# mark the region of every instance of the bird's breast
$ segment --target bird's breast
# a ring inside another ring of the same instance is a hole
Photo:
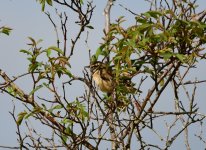
[[[93,75],[93,79],[95,83],[100,89],[101,91],[110,93],[110,91],[111,93],[114,87],[113,82],[110,80],[106,80],[102,79],[101,74],[100,76],[100,71],[96,71]]]
[[[101,80],[100,71],[96,71],[93,75],[93,79],[98,86],[100,85],[102,81]]]

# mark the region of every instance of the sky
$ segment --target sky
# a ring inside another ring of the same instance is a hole
[[[3,69],[9,76],[19,75],[26,72],[28,63],[24,54],[20,53],[19,50],[28,48],[27,43],[29,42],[28,37],[32,37],[35,39],[43,39],[42,46],[46,48],[52,45],[55,45],[56,41],[54,29],[46,15],[41,11],[41,6],[34,0],[1,0],[0,11],[0,26],[5,25],[11,27],[13,30],[10,36],[0,35],[0,69]],[[17,107],[16,108],[17,112],[22,110],[23,108],[20,102],[17,102],[12,98],[6,95],[0,93],[0,121],[1,119],[0,128],[0,145],[10,145],[16,146],[17,141],[16,140],[17,137],[15,133],[16,127],[9,112],[12,111],[13,105],[13,100]],[[93,18],[92,24],[95,29],[90,31],[88,44],[93,53],[94,53],[102,41],[104,22],[103,10],[107,0],[93,0],[96,5]],[[114,7],[112,8],[111,15],[113,22],[119,16],[126,16],[127,22],[129,24],[133,23],[134,21],[129,13],[119,6],[118,4],[122,4],[125,6],[138,13],[146,11],[149,7],[144,1],[130,0],[128,4],[128,0],[117,0]],[[81,42],[78,44],[77,49],[82,52],[76,54],[71,62],[73,67],[73,70],[75,74],[81,73],[81,69],[75,69],[83,67],[82,64],[88,64],[88,52],[87,47],[83,46],[84,44],[84,39],[82,38]],[[192,73],[192,78],[198,76],[203,79],[206,73],[205,69],[198,69]],[[29,86],[29,82],[23,79],[17,82],[18,85],[24,88],[25,92]],[[205,0],[199,0],[200,9],[205,9]],[[205,87],[203,85],[198,93],[201,99],[206,96],[204,92],[200,91]],[[69,33],[71,36],[75,36],[75,26],[74,29],[70,30]],[[53,8],[47,8],[46,11],[54,12]],[[161,105],[167,108],[167,103],[164,101]],[[196,148],[201,149],[204,147],[201,145],[197,145]],[[72,97],[74,97],[77,95],[77,91],[74,91]],[[74,16],[69,15],[70,20],[74,20]],[[204,64],[200,64],[200,68],[205,66]],[[206,104],[205,102],[199,101],[204,105]],[[74,86],[78,87],[78,84]],[[149,134],[147,138],[150,138]]]

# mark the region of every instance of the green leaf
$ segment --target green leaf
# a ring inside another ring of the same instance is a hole
[[[71,129],[71,125],[68,125],[66,128],[65,132],[68,134],[71,134],[72,130]]]
[[[61,121],[61,123],[66,124],[73,125],[74,122],[72,120],[65,118]]]
[[[6,89],[8,93],[14,96],[15,98],[17,96],[18,92],[12,87],[7,87]]]
[[[143,24],[138,27],[138,29],[140,32],[140,33],[144,34],[143,33],[149,29],[153,28],[152,27],[152,24],[150,24],[146,23],[148,24]]]
[[[171,15],[171,18],[177,19],[177,17],[174,12],[173,10],[165,10],[164,13],[167,14]]]
[[[40,85],[38,86],[29,93],[29,96],[33,94],[38,90],[44,86],[42,85]]]
[[[94,27],[89,25],[87,26],[86,27],[90,29],[94,29]]]
[[[62,109],[64,107],[61,105],[57,105],[47,111],[50,113],[52,113],[52,111],[58,109]]]
[[[120,24],[122,23],[127,20],[124,20],[124,16],[120,16],[117,21],[119,25]]]
[[[0,33],[5,33],[3,34],[9,35],[12,29],[8,27],[2,27],[2,31],[1,29]]]
[[[27,119],[31,116],[33,116],[33,115],[38,113],[42,111],[44,109],[40,107],[34,107],[33,111],[25,116],[25,119]]]
[[[52,0],[46,0],[47,4],[50,4],[48,5],[52,6]]]
[[[38,44],[42,42],[44,40],[40,39],[36,42]]]
[[[37,68],[42,66],[42,63],[40,62],[35,62],[31,64],[30,63],[28,70],[29,72],[33,72],[38,69],[40,68]],[[31,58],[27,58],[28,60],[32,62],[34,60]]]
[[[62,67],[56,68],[57,70],[57,74],[59,78],[60,78],[63,73],[64,72]]]
[[[65,69],[64,69],[64,73],[70,77],[70,78],[74,76],[72,74],[69,70]]]
[[[31,37],[28,37],[29,39],[29,40],[33,43],[28,45],[36,46],[37,44],[35,40]]]
[[[32,111],[32,112],[26,115],[25,118],[26,119],[27,119],[36,113]]]
[[[99,59],[95,56],[97,55],[93,55],[91,59],[92,64],[93,63],[97,61]]]
[[[89,117],[89,113],[88,112],[84,110],[85,111],[82,111],[83,116],[87,118]]]
[[[61,105],[57,105],[52,108],[53,110],[58,109],[60,109],[64,107]]]
[[[186,56],[182,54],[175,54],[175,55],[183,64],[185,61]]]
[[[9,87],[6,88],[6,90],[8,93],[13,95],[15,93],[13,88],[9,86]]]
[[[164,60],[167,60],[173,56],[173,53],[168,51],[164,52],[159,54],[162,56],[163,56]]]
[[[102,54],[103,46],[104,45],[100,46],[97,50],[95,54],[98,59],[98,56]]]
[[[48,88],[49,88],[49,84],[48,84],[44,82],[43,85]]]
[[[47,109],[45,104],[41,104],[45,110]]]
[[[47,49],[53,50],[63,55],[64,54],[62,50],[59,48],[55,46],[52,46]]]
[[[136,48],[136,40],[134,39],[132,39],[127,42],[128,46],[131,46],[132,48]]]
[[[23,53],[24,53],[28,55],[32,55],[32,53],[30,51],[22,49],[22,50],[19,51]]]
[[[149,11],[143,14],[149,18],[150,17],[152,17],[156,19],[163,14],[159,11]]]
[[[16,120],[17,125],[21,125],[22,122],[25,116],[26,114],[27,116],[27,112],[25,111],[18,114],[17,122]]]
[[[80,0],[80,4],[84,5],[82,4],[84,4],[83,0]]]
[[[114,61],[122,60],[122,56],[116,56],[115,58],[114,56]]]
[[[50,57],[51,53],[51,49],[47,49],[46,51],[47,55],[47,57]]]
[[[42,11],[46,10],[45,9],[46,3],[51,6],[52,6],[53,0],[38,0],[42,7]]]
[[[164,80],[163,78],[160,82],[160,85],[161,87],[164,86],[165,81]]]
[[[42,11],[46,10],[45,9],[45,0],[41,0],[40,3],[42,6]]]
[[[143,23],[147,23],[147,19],[139,18],[141,17],[136,17],[136,19],[135,17],[136,21],[143,24]]]
[[[103,55],[103,50],[105,46],[105,44],[102,45],[97,49],[95,54],[95,58],[98,60],[99,55]]]
[[[62,134],[61,137],[63,145],[64,143],[65,145],[68,139],[68,137],[67,136]]]

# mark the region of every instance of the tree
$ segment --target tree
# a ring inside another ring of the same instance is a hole
[[[183,135],[186,148],[190,150],[189,132],[189,128],[194,124],[204,128],[205,122],[205,115],[199,109],[200,105],[197,100],[197,96],[196,92],[198,85],[204,83],[206,80],[190,79],[190,70],[195,70],[196,65],[205,60],[206,26],[205,21],[206,9],[201,12],[197,12],[196,0],[186,0],[179,2],[174,0],[170,2],[166,0],[147,0],[150,5],[150,10],[141,14],[137,14],[128,8],[121,6],[135,18],[136,23],[125,27],[126,18],[121,16],[114,22],[110,21],[110,11],[115,1],[113,0],[108,0],[104,10],[105,20],[105,24],[103,42],[93,54],[88,49],[89,60],[89,64],[85,65],[82,75],[76,75],[71,70],[71,65],[70,61],[75,53],[82,53],[76,49],[80,37],[86,32],[88,34],[93,28],[91,21],[95,7],[92,2],[80,0],[38,0],[42,7],[43,13],[46,7],[52,6],[53,4],[65,7],[76,14],[78,21],[75,22],[79,29],[77,36],[71,39],[70,48],[68,45],[68,25],[67,27],[68,16],[66,12],[55,11],[60,20],[60,24],[61,32],[59,32],[56,20],[47,12],[45,12],[54,28],[56,35],[56,45],[45,48],[40,47],[41,40],[36,40],[29,36],[29,49],[23,49],[19,51],[26,55],[29,62],[28,71],[24,74],[11,78],[2,70],[0,70],[1,81],[0,88],[1,92],[11,96],[24,104],[25,110],[16,115],[15,106],[11,114],[17,126],[18,141],[20,149],[56,149],[60,148],[71,149],[100,149],[100,145],[111,143],[110,149],[148,149],[169,149],[179,137]],[[72,88],[75,81],[80,81],[86,90],[80,96],[73,100],[68,97],[70,93],[68,87]],[[32,90],[28,93],[22,90],[15,82],[24,77],[29,77],[33,80],[31,81]],[[52,136],[41,135],[36,128],[27,122],[34,119],[42,124],[41,125],[50,129]],[[162,110],[157,107],[163,101],[168,101],[171,110]],[[205,140],[203,134],[203,129],[199,134],[195,134],[198,140],[205,144]],[[145,132],[149,132],[150,135],[156,135],[155,143],[144,136]],[[8,35],[11,29],[7,27],[1,27],[0,32]],[[22,124],[25,124],[29,133],[25,135],[22,134],[21,129]],[[166,126],[166,132],[162,133],[157,126]],[[96,71],[99,71],[97,77],[96,83],[93,82]],[[172,97],[163,98],[162,94],[170,94]],[[103,85],[107,83],[113,88],[107,88]],[[164,125],[160,125],[158,122],[166,120]],[[87,44],[89,36],[86,36],[85,44]],[[42,97],[41,92],[47,93]],[[62,34],[63,39],[61,41],[60,34]],[[131,146],[135,143],[135,147]]]

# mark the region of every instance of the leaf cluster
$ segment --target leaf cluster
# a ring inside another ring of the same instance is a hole
[[[4,27],[0,27],[0,35],[1,33],[6,35],[10,35],[10,34],[12,30],[10,27],[2,26]]]
[[[123,24],[126,20],[123,16],[120,17],[111,26],[107,41],[98,48],[95,55],[93,56],[94,60],[97,60],[99,56],[108,57],[110,55],[111,59],[109,63],[113,66],[114,73],[116,76],[117,83],[121,78],[122,74],[127,73],[131,75],[137,74],[140,72],[148,73],[154,80],[160,77],[163,72],[164,67],[170,62],[174,62],[175,63],[179,62],[183,65],[189,65],[193,64],[203,57],[204,57],[202,53],[203,47],[206,41],[206,26],[205,22],[197,21],[192,20],[188,18],[187,19],[183,19],[170,10],[165,9],[160,11],[156,10],[152,11],[148,11],[136,17],[136,24],[129,27],[125,28]]]
[[[30,65],[29,63],[28,73],[34,73],[38,74],[38,78],[36,82],[40,81],[42,79],[46,79],[50,82],[54,81],[56,75],[59,77],[63,76],[61,75],[66,75],[70,77],[72,77],[72,75],[70,71],[69,70],[70,66],[68,58],[66,57],[61,49],[55,46],[51,46],[46,49],[42,50],[42,48],[37,46],[43,40],[40,40],[36,42],[33,38],[29,37],[31,43],[27,44],[31,46],[31,48],[27,50],[22,49],[20,52],[27,54]],[[46,56],[46,61],[45,59]]]

